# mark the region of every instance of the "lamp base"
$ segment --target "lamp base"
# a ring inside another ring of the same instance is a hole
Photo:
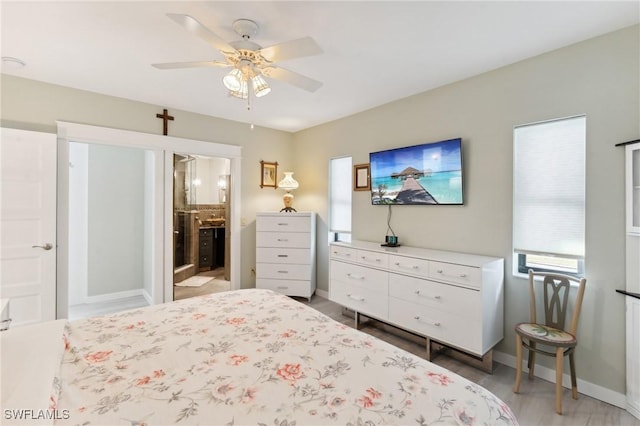
[[[284,208],[279,211],[282,212],[297,212],[297,210],[296,210],[292,207],[284,207]]]

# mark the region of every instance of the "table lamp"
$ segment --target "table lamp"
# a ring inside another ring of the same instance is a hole
[[[278,184],[278,186],[286,191],[283,197],[284,207],[280,212],[297,212],[292,206],[292,202],[294,197],[291,191],[298,188],[299,184],[292,176],[294,172],[284,172],[285,176]]]

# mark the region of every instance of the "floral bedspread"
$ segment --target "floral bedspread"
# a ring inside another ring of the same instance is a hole
[[[487,390],[447,370],[366,334],[341,324],[299,302],[271,291],[251,289],[221,293],[154,306],[113,315],[70,322],[65,329],[65,349],[59,376],[56,380],[50,408],[68,414],[57,420],[59,424],[151,425],[166,424],[237,425],[428,425],[512,425],[518,423],[509,408]]]

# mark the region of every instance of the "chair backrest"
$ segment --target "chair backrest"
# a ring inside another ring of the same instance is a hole
[[[544,324],[548,326],[567,331],[575,336],[577,328],[586,282],[585,278],[580,279],[567,275],[553,273],[535,272],[529,269],[530,304],[531,314],[531,323],[538,323],[536,314],[535,277],[542,277],[542,284],[544,291],[543,304],[544,302]],[[571,282],[579,283],[574,305],[572,319],[568,329],[565,328],[566,316],[569,296],[570,292]]]

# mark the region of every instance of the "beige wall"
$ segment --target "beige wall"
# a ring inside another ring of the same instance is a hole
[[[613,147],[616,143],[636,139],[640,134],[639,77],[640,46],[639,27],[635,26],[524,61],[462,81],[297,133],[294,140],[297,174],[304,187],[297,196],[298,203],[308,205],[319,214],[318,287],[326,291],[328,270],[326,238],[327,222],[327,159],[352,154],[354,163],[367,163],[368,152],[457,137],[463,138],[465,205],[461,206],[398,206],[393,209],[392,225],[401,242],[410,245],[505,257],[505,339],[496,349],[515,356],[513,325],[528,318],[526,280],[512,276],[512,132],[515,125],[580,114],[587,115],[586,214],[586,275],[588,280],[580,326],[577,368],[579,378],[619,393],[625,392],[625,349],[624,298],[614,290],[625,287],[624,168],[624,149]],[[381,241],[385,235],[387,208],[370,205],[369,193],[353,192],[353,234],[356,239]]]
[[[162,135],[162,121],[155,117],[157,113],[161,113],[163,107],[143,103],[10,76],[2,75],[1,84],[1,126],[56,133],[56,120],[66,121]],[[170,136],[242,146],[242,216],[246,223],[241,236],[242,252],[241,279],[242,287],[255,287],[255,278],[251,272],[255,262],[255,212],[260,211],[281,209],[282,192],[271,188],[260,189],[260,160],[279,162],[279,178],[283,177],[281,172],[292,167],[294,163],[291,149],[292,137],[290,133],[258,127],[251,130],[247,124],[181,111],[168,109],[176,119],[168,123]]]
[[[639,27],[635,26],[390,104],[294,134],[259,128],[251,131],[248,125],[191,113],[170,110],[177,119],[170,123],[170,135],[243,146],[242,215],[247,223],[242,232],[242,287],[253,287],[255,280],[249,271],[255,265],[255,212],[280,209],[281,194],[271,189],[259,189],[259,160],[280,162],[279,171],[292,170],[302,186],[296,193],[296,209],[318,211],[318,288],[328,290],[327,233],[327,183],[328,159],[343,155],[353,155],[354,163],[367,162],[371,151],[455,137],[463,137],[465,180],[465,206],[407,206],[395,208],[392,225],[404,244],[498,256],[506,258],[505,303],[505,339],[497,349],[511,355],[515,354],[513,324],[525,319],[528,308],[524,280],[511,276],[512,154],[512,132],[515,125],[583,113],[587,115],[587,172],[586,271],[588,282],[580,328],[577,368],[579,378],[615,392],[625,393],[624,299],[613,290],[625,287],[625,263],[623,150],[613,144],[634,139],[640,134]],[[6,76],[2,76],[2,126],[55,132],[55,119],[150,133],[161,133],[161,121],[154,117],[162,107]],[[386,209],[370,205],[367,192],[353,193],[353,235],[359,239],[378,241],[385,235]]]

